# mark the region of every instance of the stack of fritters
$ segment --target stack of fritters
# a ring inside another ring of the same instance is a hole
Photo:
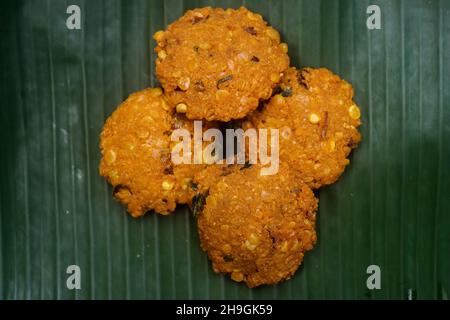
[[[243,281],[250,287],[266,284],[274,284],[291,277],[303,260],[304,253],[312,248],[316,242],[315,219],[318,201],[312,190],[335,182],[349,163],[348,156],[360,141],[360,110],[353,101],[353,90],[351,85],[326,69],[297,69],[289,66],[288,45],[280,42],[280,34],[265,22],[261,16],[243,8],[226,10],[207,7],[188,11],[164,31],[153,34],[157,44],[156,74],[163,88],[148,89],[132,94],[107,120],[101,135],[101,156],[100,172],[114,188],[114,196],[127,207],[131,215],[138,217],[151,210],[164,215],[174,211],[177,204],[190,204],[197,220],[202,248],[207,252],[215,271],[229,274],[234,281]],[[174,143],[170,138],[174,129],[185,128],[193,134],[193,120],[203,120],[203,129],[219,128],[230,120],[246,129],[278,129],[280,134],[279,170],[275,175],[260,175],[261,165],[191,164],[174,164],[170,156]]]

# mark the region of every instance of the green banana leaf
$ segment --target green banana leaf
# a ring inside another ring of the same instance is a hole
[[[75,1],[38,0],[16,1],[0,1],[0,135],[1,139],[0,174],[0,299],[372,299],[448,299],[450,291],[450,1],[306,1],[194,1],[107,0]],[[153,33],[179,17],[188,9],[207,5],[221,7],[245,6],[259,13],[280,32],[288,44],[292,64],[296,66],[327,67],[354,85],[356,102],[361,108],[363,141],[351,157],[351,164],[338,182],[321,190],[317,229],[319,241],[292,279],[278,285],[250,289],[212,271],[205,253],[201,251],[194,219],[187,208],[181,207],[172,215],[165,217],[150,213],[141,219],[132,219],[111,195],[112,190],[98,174],[100,133],[105,120],[130,93],[157,84],[154,72]],[[81,10],[81,30],[66,28],[67,6],[77,4]],[[81,272],[81,290],[69,290],[66,284],[69,265],[79,265]],[[381,11],[381,29],[367,29],[367,6],[377,4]],[[370,290],[367,286],[369,265],[380,266],[382,288]]]

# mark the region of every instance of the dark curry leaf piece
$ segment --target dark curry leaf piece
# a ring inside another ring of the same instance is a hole
[[[226,262],[232,262],[234,259],[232,255],[226,254],[228,255],[225,255],[223,256],[223,260]]]
[[[198,189],[198,184],[192,181],[190,181],[190,188],[195,191],[199,190]]]
[[[200,193],[194,196],[192,200],[192,213],[195,219],[197,217],[202,211],[206,202],[206,198],[208,197],[209,193],[209,191],[204,192],[206,193]]]
[[[228,81],[232,80],[233,76],[232,75],[229,75],[225,76],[225,77],[218,80],[217,83],[217,87],[219,90],[219,86],[224,83]]]
[[[272,95],[280,94],[283,90],[282,89],[278,84],[273,90]]]
[[[287,86],[286,87],[276,86],[273,90],[273,95],[280,94],[284,97],[290,97],[292,94],[292,88]]]
[[[307,73],[309,71],[305,70],[302,70],[304,71],[297,71],[297,80],[299,84],[300,85],[307,89],[309,89],[309,87],[304,75],[303,72]]]
[[[284,97],[290,97],[292,95],[292,91],[291,87],[286,87],[282,89],[281,94]]]
[[[246,161],[244,165],[240,168],[240,170],[244,170],[252,167],[252,164],[248,161]]]

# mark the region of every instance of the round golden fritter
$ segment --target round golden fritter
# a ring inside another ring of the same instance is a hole
[[[171,136],[173,129],[184,128],[192,132],[193,128],[192,121],[186,119],[182,116],[174,116],[174,112],[164,97],[160,88],[150,88],[130,95],[128,99],[120,105],[114,113],[108,118],[101,134],[100,146],[102,155],[100,166],[100,174],[105,177],[114,188],[114,196],[127,207],[130,214],[135,217],[141,216],[151,209],[160,214],[167,214],[173,211],[178,203],[187,203],[195,193],[190,187],[192,179],[195,173],[204,169],[205,165],[186,164],[174,165],[171,161]]]
[[[275,95],[260,112],[253,112],[244,123],[244,128],[254,127],[259,128],[275,128],[279,130],[280,140],[280,163],[288,165],[296,171],[299,177],[312,188],[316,188],[333,183],[337,180],[349,162],[348,157],[352,149],[356,148],[361,139],[358,129],[360,122],[360,110],[353,101],[353,90],[351,85],[326,69],[315,69],[307,68],[300,70],[291,67],[285,74],[280,85],[280,93]]]
[[[206,7],[187,11],[184,16],[170,25],[166,31],[158,31],[153,35],[157,43],[156,51],[158,55],[156,63],[156,73],[170,102],[177,106],[177,112],[185,113],[189,119],[201,119],[227,121],[244,117],[251,111],[257,108],[260,99],[267,99],[272,95],[272,90],[280,80],[282,73],[290,66],[286,43],[280,44],[280,35],[276,30],[268,26],[261,16],[242,7],[236,10]]]
[[[213,269],[217,272],[229,274],[234,281],[243,281],[250,287],[254,287],[264,284],[275,284],[283,280],[288,279],[294,274],[303,259],[304,253],[312,248],[316,241],[315,224],[315,214],[318,202],[310,188],[305,184],[295,179],[288,169],[283,166],[276,175],[260,176],[260,165],[255,165],[248,169],[241,168],[228,175],[222,177],[211,187],[202,211],[197,215],[197,219],[202,248],[206,251],[212,262]]]

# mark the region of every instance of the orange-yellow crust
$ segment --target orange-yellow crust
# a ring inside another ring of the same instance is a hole
[[[239,282],[243,281],[250,287],[254,287],[264,284],[275,284],[283,280],[288,279],[294,274],[303,259],[304,253],[312,248],[316,241],[315,224],[315,214],[318,202],[310,188],[295,179],[288,169],[283,166],[277,174],[269,176],[260,176],[260,166],[256,165],[250,168],[234,170],[231,174],[221,177],[209,190],[209,194],[202,212],[198,214],[198,225],[202,248],[207,252],[215,271],[229,274],[232,279]]]
[[[301,179],[311,187],[316,188],[333,183],[337,180],[349,162],[348,157],[352,149],[356,148],[361,139],[358,129],[360,122],[360,110],[352,100],[353,92],[351,85],[326,69],[315,69],[307,68],[300,70],[291,67],[285,74],[280,85],[281,93],[273,96],[261,112],[253,112],[244,123],[244,128],[252,127],[263,128],[278,128],[280,135],[280,163],[288,165],[296,171]]]
[[[280,44],[280,34],[265,22],[260,15],[253,13],[242,7],[236,10],[206,7],[187,11],[185,15],[170,25],[167,30],[155,33],[154,37],[158,44],[155,50],[158,54],[156,65],[156,73],[171,103],[175,105],[180,103],[184,104],[181,112],[185,112],[188,118],[227,121],[244,117],[251,111],[257,108],[260,99],[267,99],[272,95],[272,90],[280,80],[283,71],[287,70],[289,63],[286,44]]]
[[[186,119],[182,116],[174,116],[173,108],[168,104],[160,88],[150,88],[130,95],[107,120],[101,134],[101,140],[100,144],[102,155],[100,166],[100,174],[105,177],[114,188],[114,196],[127,207],[130,214],[135,217],[141,216],[151,209],[160,214],[167,214],[173,211],[178,203],[188,203],[195,193],[191,188],[191,182],[194,175],[206,167],[202,164],[186,164],[174,165],[171,161],[171,148],[173,144],[170,140],[171,132],[177,128],[184,128],[193,133],[192,121]],[[210,127],[214,124],[210,123],[203,127],[204,129]]]

